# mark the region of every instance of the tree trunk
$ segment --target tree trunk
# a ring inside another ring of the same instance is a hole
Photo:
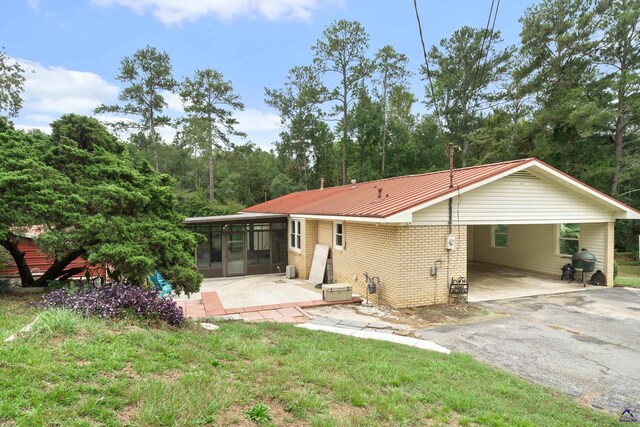
[[[215,200],[215,190],[214,167],[214,154],[213,131],[213,118],[211,114],[208,114],[207,118],[207,122],[209,127],[207,136],[208,140],[209,162],[209,201],[211,202]]]
[[[18,242],[12,239],[0,240],[0,244],[9,252],[12,257],[17,268],[20,276],[21,282],[23,287],[31,287],[36,286],[30,269],[26,262],[24,257],[25,253],[20,251],[18,247]]]
[[[35,281],[34,286],[45,286],[48,281],[56,279],[65,273],[65,270],[68,265],[77,258],[84,254],[85,254],[85,250],[81,248],[75,250],[68,253],[61,259],[54,262],[44,274]]]
[[[467,165],[468,152],[469,148],[469,143],[467,138],[466,137],[463,139],[462,154],[462,167],[466,167]]]
[[[342,154],[342,181],[343,185],[347,184],[347,167],[346,150],[348,134],[348,109],[347,88],[346,83],[343,86],[343,124],[344,128],[343,131]]]
[[[386,138],[388,122],[387,111],[386,89],[385,87],[383,98],[383,120],[382,139],[381,162],[381,178],[384,178],[385,168],[386,146]]]
[[[615,157],[614,158],[614,170],[611,185],[611,194],[616,195],[618,191],[618,187],[620,182],[621,168],[623,151],[624,135],[624,117],[622,104],[624,100],[624,91],[618,91],[618,103],[614,137],[613,137]]]
[[[209,201],[214,201],[215,197],[214,190],[214,159],[213,152],[210,152],[209,159]]]
[[[159,164],[157,147],[155,139],[155,125],[153,113],[150,116],[150,145],[152,149],[153,155],[154,166],[156,171],[158,172],[159,170]]]

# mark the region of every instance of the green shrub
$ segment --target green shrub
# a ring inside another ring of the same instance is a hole
[[[261,403],[257,403],[251,408],[244,412],[243,415],[249,420],[258,423],[264,423],[269,421],[273,418],[269,412],[269,406],[265,404]]]

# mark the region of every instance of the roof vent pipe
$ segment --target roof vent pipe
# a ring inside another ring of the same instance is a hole
[[[381,196],[383,189],[381,188],[379,188],[377,189],[378,193],[378,198],[381,198]]]
[[[324,186],[325,180],[323,176],[320,180],[320,190],[323,190],[324,188]]]
[[[351,181],[351,185],[352,189],[356,188],[356,179],[352,179]]]

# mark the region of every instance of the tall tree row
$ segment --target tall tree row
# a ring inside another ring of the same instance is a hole
[[[279,114],[282,129],[271,153],[248,143],[236,144],[243,136],[235,116],[244,106],[231,81],[213,68],[200,70],[180,80],[173,76],[169,54],[148,46],[122,59],[117,78],[125,84],[116,105],[98,107],[97,112],[121,117],[112,123],[116,128],[127,129],[129,141],[161,171],[174,177],[176,193],[185,214],[228,213],[248,205],[294,191],[317,188],[324,177],[326,185],[344,185],[352,179],[367,180],[447,168],[446,146],[451,142],[461,149],[455,160],[458,167],[534,156],[638,208],[640,203],[640,0],[539,0],[526,10],[520,20],[520,39],[513,45],[505,44],[498,28],[461,27],[426,50],[430,76],[420,59],[413,61],[389,44],[372,47],[368,31],[358,21],[338,20],[328,25],[309,46],[310,62],[292,67],[277,87],[265,88],[265,102]],[[0,112],[9,117],[16,115],[21,103],[22,69],[0,52]],[[171,121],[166,111],[168,94],[176,94],[183,103],[183,117]],[[158,128],[169,125],[178,127],[175,141],[162,141]],[[632,236],[632,225],[620,223],[619,229]],[[424,84],[415,85],[414,73],[424,78]]]

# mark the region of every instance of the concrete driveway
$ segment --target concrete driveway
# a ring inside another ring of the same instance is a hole
[[[478,263],[470,263],[468,267],[469,289],[468,302],[476,302],[548,294],[562,293],[574,291],[582,291],[589,288],[596,288],[589,284],[585,289],[580,280],[580,274],[575,275],[578,280],[571,283],[560,280],[560,273],[555,277],[527,272],[502,266],[489,265]]]
[[[476,303],[506,314],[502,317],[477,323],[440,326],[420,331],[421,338],[433,341],[454,351],[469,353],[481,360],[536,382],[562,391],[589,405],[619,414],[626,408],[640,409],[640,290],[620,288],[602,288],[562,294],[544,295]]]

